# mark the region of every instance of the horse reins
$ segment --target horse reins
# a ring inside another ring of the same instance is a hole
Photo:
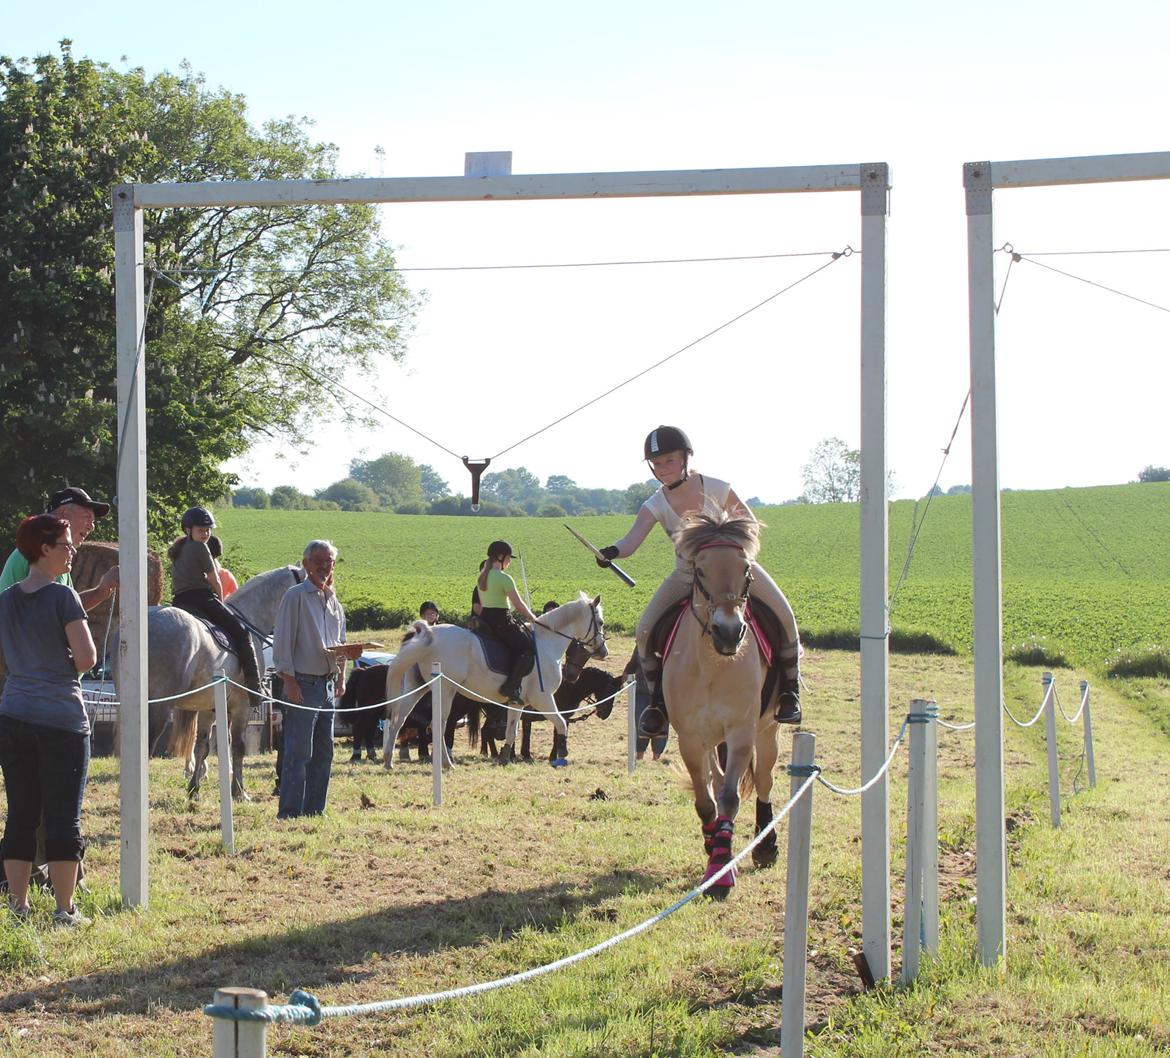
[[[225,602],[224,605],[236,616],[249,632],[259,638],[263,644],[270,647],[274,646],[274,641],[271,635],[262,631],[253,624],[240,612],[238,608],[230,603]],[[306,576],[301,567],[291,567],[294,580],[294,586],[302,583]]]
[[[710,635],[711,616],[720,605],[747,603],[753,578],[750,563],[746,571],[743,589],[739,595],[728,593],[719,600],[715,599],[703,582],[702,577],[694,562],[692,562],[692,587],[690,611],[702,629],[702,634]],[[731,541],[714,541],[700,546],[699,551],[720,547],[737,549],[746,557],[746,553],[742,546]],[[708,617],[705,622],[697,615],[694,597],[696,589],[707,603]]]

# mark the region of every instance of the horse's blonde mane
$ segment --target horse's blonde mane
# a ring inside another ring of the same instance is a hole
[[[749,560],[755,560],[760,547],[759,532],[764,525],[750,515],[731,515],[722,510],[717,517],[702,513],[690,514],[684,521],[674,540],[677,552],[685,561],[692,562],[701,548],[715,542],[728,542],[742,548]]]

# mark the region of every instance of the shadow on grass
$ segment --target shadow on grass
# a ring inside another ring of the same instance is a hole
[[[26,1009],[88,1017],[143,1014],[163,1004],[173,1010],[200,1009],[219,987],[235,984],[262,989],[277,1003],[296,987],[311,991],[362,981],[374,974],[355,968],[372,961],[384,972],[386,958],[478,946],[487,940],[506,939],[526,928],[546,931],[636,887],[644,892],[657,889],[660,882],[640,872],[620,870],[596,879],[587,894],[576,893],[574,882],[554,883],[515,892],[487,891],[468,898],[439,901],[425,901],[301,928],[295,925],[296,906],[290,905],[287,925],[277,933],[251,937],[217,947],[200,956],[125,966],[21,991],[0,998],[0,1013]],[[462,979],[434,984],[434,990],[473,983]]]

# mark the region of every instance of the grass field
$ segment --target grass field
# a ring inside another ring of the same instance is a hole
[[[374,764],[349,765],[347,747],[339,744],[329,813],[316,820],[276,822],[271,756],[247,759],[247,783],[255,799],[237,810],[235,857],[220,848],[214,785],[194,809],[187,809],[178,761],[151,761],[151,905],[133,913],[118,904],[118,777],[114,760],[95,760],[85,813],[92,891],[81,903],[96,922],[74,934],[48,928],[49,900],[41,895],[32,928],[0,918],[0,1054],[32,1058],[173,1058],[210,1054],[210,1025],[199,1009],[225,983],[261,987],[279,1003],[300,986],[328,1005],[377,1000],[463,985],[528,968],[598,942],[666,907],[696,882],[703,859],[693,810],[672,758],[625,775],[624,704],[608,720],[573,725],[570,768],[493,767],[462,751],[441,810],[430,807],[430,770],[415,763],[388,774]],[[898,1058],[923,1055],[1152,1058],[1170,1052],[1170,955],[1165,790],[1170,779],[1170,736],[1152,718],[1170,714],[1170,682],[1143,681],[1140,703],[1118,693],[1130,685],[1094,685],[1099,785],[1091,792],[1072,793],[1080,768],[1076,732],[1061,725],[1064,826],[1048,828],[1042,734],[1007,727],[1005,750],[1010,849],[1007,966],[985,971],[973,960],[974,815],[972,735],[940,731],[943,950],[913,987],[862,992],[851,961],[860,932],[859,802],[815,788],[807,1052],[822,1058]],[[784,878],[784,858],[771,872],[747,869],[726,905],[696,902],[647,933],[592,960],[523,986],[426,1010],[270,1030],[269,1055],[325,1058],[522,1056],[544,1058],[778,1056]],[[806,726],[817,734],[817,758],[830,779],[853,786],[859,773],[857,654],[813,649],[806,659]],[[911,697],[935,697],[945,717],[968,719],[972,694],[971,662],[963,657],[894,656],[891,668],[891,728],[896,730]],[[906,758],[902,753],[891,768],[891,887],[897,951],[901,917]],[[1008,666],[1007,701],[1017,715],[1031,715],[1039,701],[1040,670]],[[1080,672],[1061,672],[1058,687],[1071,703]],[[745,804],[736,848],[750,827],[751,807]]]
[[[602,593],[609,627],[629,630],[674,559],[667,540],[658,532],[623,566],[639,581],[633,590],[599,568],[556,519],[460,518],[337,512],[296,512],[229,509],[219,512],[230,567],[249,574],[297,559],[303,544],[313,537],[331,537],[342,549],[337,583],[343,600],[365,626],[395,626],[414,616],[421,600],[433,597],[448,614],[465,615],[479,560],[490,540],[504,536],[522,554],[534,603],[571,597],[581,590]],[[1004,632],[1006,645],[1043,638],[1052,653],[1098,667],[1119,652],[1170,644],[1170,482],[1003,495]],[[767,524],[761,561],[788,593],[804,633],[816,644],[856,643],[859,606],[858,506],[843,504],[763,508],[758,513]],[[896,594],[890,619],[895,639],[914,636],[960,652],[969,652],[971,639],[970,496],[936,497],[922,523],[907,578]],[[897,587],[914,524],[915,503],[901,500],[890,507],[890,589]],[[575,518],[573,524],[601,546],[624,534],[632,519],[622,516]]]

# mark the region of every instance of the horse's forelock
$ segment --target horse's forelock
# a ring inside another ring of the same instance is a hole
[[[742,548],[749,559],[754,560],[759,550],[759,531],[762,525],[752,516],[732,516],[722,511],[718,518],[705,514],[694,514],[687,517],[675,538],[676,549],[685,560],[692,562],[703,547],[716,543],[728,542]]]

